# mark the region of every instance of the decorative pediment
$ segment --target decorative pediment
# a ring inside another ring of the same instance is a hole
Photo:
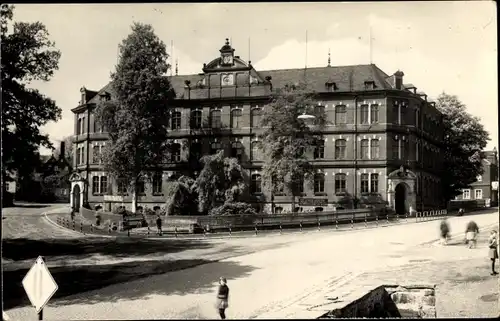
[[[83,179],[80,174],[75,172],[70,175],[69,181],[71,182],[82,181]]]
[[[216,58],[204,66],[203,70],[205,73],[225,71],[241,71],[245,70],[247,71],[251,69],[251,65],[237,56],[233,58],[233,62],[231,65],[225,64],[222,57]]]
[[[416,179],[416,175],[414,173],[403,166],[400,167],[400,168],[390,173],[388,176],[389,179],[396,179],[394,178],[401,179]]]

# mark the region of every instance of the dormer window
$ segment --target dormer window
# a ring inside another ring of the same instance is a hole
[[[102,101],[107,101],[111,100],[111,96],[108,92],[104,92],[100,94],[99,94],[101,102]]]
[[[325,86],[328,92],[333,92],[337,90],[338,90],[338,88],[335,82],[334,82],[328,81],[330,82],[325,83]]]
[[[375,82],[373,80],[369,80],[364,82],[365,90],[371,90],[375,89]]]

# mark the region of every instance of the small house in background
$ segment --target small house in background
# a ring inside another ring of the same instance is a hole
[[[469,208],[498,206],[498,154],[496,148],[491,151],[486,151],[482,152],[484,158],[482,160],[483,174],[479,175],[474,183],[472,183],[470,187],[462,190],[462,194],[458,195],[454,200],[450,201],[450,209],[457,209],[461,207],[466,209]]]
[[[37,174],[38,178],[41,183],[41,193],[43,197],[56,202],[69,202],[70,186],[69,178],[72,168],[70,161],[65,158],[65,142],[63,141],[60,146],[60,152],[58,156],[50,155],[43,163],[40,172]]]

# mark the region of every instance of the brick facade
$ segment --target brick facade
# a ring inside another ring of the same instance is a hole
[[[327,199],[326,208],[345,208],[354,206],[352,199],[360,199],[360,206],[383,206],[394,197],[399,191],[388,182],[402,165],[411,175],[402,177],[415,182],[406,186],[406,208],[436,208],[441,205],[439,173],[441,169],[440,147],[442,134],[441,115],[425,94],[417,92],[413,85],[402,85],[397,89],[393,76],[389,76],[374,65],[363,65],[319,68],[264,71],[256,71],[251,64],[233,55],[234,50],[227,43],[221,50],[221,55],[232,55],[232,64],[224,65],[219,57],[204,65],[204,74],[169,77],[177,97],[172,108],[171,132],[167,138],[179,144],[180,154],[161,167],[162,192],[153,193],[151,182],[146,183],[145,194],[139,196],[139,203],[149,207],[160,206],[165,203],[164,195],[171,176],[177,172],[194,175],[201,168],[193,155],[197,142],[201,145],[201,155],[210,153],[212,144],[219,142],[227,157],[232,156],[232,146],[238,142],[242,147],[241,161],[249,176],[259,173],[262,164],[257,153],[253,148],[260,130],[256,114],[260,108],[265,108],[272,92],[288,83],[297,83],[306,73],[306,79],[316,92],[317,103],[325,108],[328,124],[324,130],[324,156],[313,161],[318,171],[324,174],[324,191],[317,193],[306,183],[302,197]],[[102,191],[93,192],[93,186],[97,179],[93,178],[106,176],[94,153],[105,147],[107,135],[94,121],[92,111],[102,99],[112,98],[113,90],[111,84],[96,92],[82,88],[80,105],[73,109],[75,120],[74,166],[82,181],[73,183],[82,186],[83,199],[91,204],[104,206],[104,197]],[[263,209],[269,207],[271,198],[269,191],[263,191],[263,195],[248,195],[248,200]],[[276,195],[274,199],[275,206],[284,211],[291,210],[291,197]],[[335,191],[335,175],[345,176],[345,193],[340,194]],[[210,115],[215,110],[220,113],[220,126],[214,129]],[[106,177],[109,188],[103,188],[105,193],[116,195],[118,187]],[[201,113],[201,128],[196,128],[195,113]],[[346,147],[341,156],[336,154],[336,143]],[[301,211],[313,210],[315,206],[300,206]],[[123,204],[129,207],[130,197],[125,197]]]

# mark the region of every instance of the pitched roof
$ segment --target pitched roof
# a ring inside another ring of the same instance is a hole
[[[374,89],[394,89],[390,82],[389,76],[374,64],[361,65],[337,66],[294,69],[262,70],[255,70],[256,73],[264,79],[268,76],[272,77],[271,82],[274,88],[279,88],[288,83],[296,83],[305,79],[312,89],[318,92],[326,92],[326,82],[334,82],[337,88],[336,92],[365,91],[365,81],[373,81],[375,85]],[[184,97],[185,80],[190,80],[192,89],[198,81],[205,76],[202,74],[192,74],[190,75],[183,75],[169,76],[171,84],[178,98]],[[105,92],[113,94],[112,83],[108,83],[107,85],[93,95],[91,99],[87,99],[89,103],[95,103],[99,100],[99,95]]]

